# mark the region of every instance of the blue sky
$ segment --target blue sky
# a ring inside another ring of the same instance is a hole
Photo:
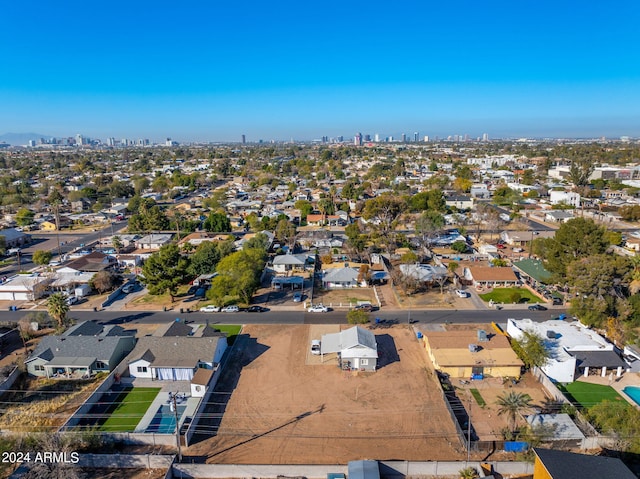
[[[97,137],[238,141],[243,133],[249,141],[292,138],[302,140],[360,132],[385,136],[418,131],[420,135],[521,136],[640,136],[640,3],[636,1],[600,2],[413,1],[400,3],[368,1],[245,2],[114,0],[107,2],[28,0],[8,0],[2,7],[3,26],[0,31],[0,132],[35,132],[57,136],[81,134]]]

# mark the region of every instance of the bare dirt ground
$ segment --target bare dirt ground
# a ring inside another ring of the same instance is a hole
[[[461,459],[466,455],[457,438],[453,422],[446,409],[433,371],[426,368],[426,352],[421,348],[412,331],[404,325],[375,332],[380,356],[378,372],[357,374],[342,371],[330,360],[322,363],[308,353],[310,341],[336,326],[264,326],[252,325],[245,328],[219,382],[208,411],[209,416],[198,428],[200,442],[189,447],[185,454],[210,463],[319,464],[343,463],[358,458],[413,460]]]

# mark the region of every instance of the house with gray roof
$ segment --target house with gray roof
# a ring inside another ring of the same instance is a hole
[[[359,272],[357,269],[350,267],[344,267],[340,268],[333,268],[323,272],[322,281],[323,287],[328,289],[341,288],[352,288],[359,287],[360,283],[358,282]]]
[[[274,257],[272,262],[274,271],[278,273],[286,273],[290,271],[297,270],[305,271],[306,270],[313,270],[314,266],[313,257],[307,254],[284,254],[282,255],[278,255]]]
[[[322,336],[321,345],[321,354],[336,353],[338,356],[338,361],[341,368],[357,370],[372,371],[376,370],[378,354],[375,336],[372,331],[356,326],[338,333],[326,334]]]
[[[128,355],[120,369],[124,373],[128,370],[129,375],[133,378],[144,378],[153,380],[176,381],[191,381],[199,368],[215,369],[219,363],[227,347],[227,338],[222,336],[210,337],[176,336],[146,336],[139,339],[134,350]]]
[[[52,378],[74,379],[87,378],[99,372],[111,372],[129,352],[133,350],[136,339],[132,336],[74,335],[44,336],[25,364],[28,373],[33,376]]]
[[[30,242],[30,236],[21,231],[17,230],[14,228],[7,228],[5,229],[0,229],[0,236],[3,236],[5,239],[5,245],[7,249],[12,248],[19,247],[24,245]]]

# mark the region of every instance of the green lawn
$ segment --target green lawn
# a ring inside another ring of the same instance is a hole
[[[563,392],[568,399],[578,406],[589,409],[588,408],[605,400],[626,402],[612,387],[608,386],[587,383],[585,382],[578,381],[568,384],[557,384],[558,388]]]
[[[523,288],[495,288],[489,293],[478,295],[486,302],[492,300],[497,303],[505,303],[509,304],[513,303],[512,295],[516,292],[520,295],[519,303],[524,303],[531,304],[541,302],[541,300],[527,289]]]
[[[234,342],[237,336],[241,330],[241,325],[224,325],[217,324],[209,326],[227,334],[228,345],[231,346]]]
[[[114,402],[115,408],[112,410],[108,410],[109,416],[103,424],[98,429],[102,431],[113,432],[133,432],[140,421],[162,388],[133,388],[122,392]]]
[[[470,391],[476,401],[480,407],[484,407],[486,404],[485,400],[483,398],[478,390],[479,389],[471,388]]]

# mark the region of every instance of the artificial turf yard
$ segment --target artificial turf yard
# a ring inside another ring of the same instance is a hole
[[[109,416],[103,424],[98,429],[107,432],[133,432],[140,421],[162,388],[143,388],[139,387],[123,391],[114,401],[107,411]]]
[[[577,381],[567,384],[557,384],[558,388],[575,404],[580,407],[587,409],[605,400],[626,402],[612,387],[584,382]]]

